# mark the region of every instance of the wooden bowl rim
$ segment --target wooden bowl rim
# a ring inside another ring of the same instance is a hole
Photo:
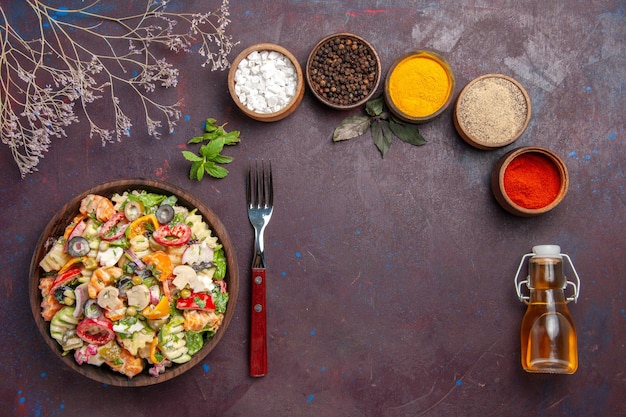
[[[125,387],[136,387],[152,385],[170,380],[190,370],[207,356],[215,347],[226,331],[234,315],[239,289],[239,274],[234,246],[222,222],[211,209],[187,191],[177,186],[158,180],[136,178],[110,181],[92,187],[75,196],[60,209],[51,219],[40,236],[31,259],[29,274],[29,295],[32,313],[37,326],[46,343],[61,361],[80,374],[99,382],[110,385]],[[62,356],[60,346],[49,334],[49,322],[42,320],[40,304],[42,299],[38,286],[42,271],[38,264],[47,252],[45,244],[49,238],[61,235],[63,230],[78,211],[82,199],[89,194],[103,194],[109,197],[113,194],[132,190],[143,190],[177,195],[178,203],[189,208],[197,208],[219,241],[223,246],[227,262],[226,280],[228,284],[229,300],[222,325],[215,334],[189,362],[171,367],[157,377],[150,376],[145,370],[134,378],[129,378],[112,370],[105,365],[98,367],[86,364],[78,365],[72,355]]]
[[[318,41],[312,49],[308,56],[305,69],[307,85],[314,96],[322,103],[331,108],[338,110],[351,110],[364,104],[377,92],[382,76],[382,67],[380,58],[376,50],[370,42],[358,35],[347,32],[339,32],[327,36]],[[372,88],[371,92],[360,101],[350,105],[342,106],[330,102],[320,95],[317,92],[313,87],[310,71],[311,62],[319,48],[327,41],[337,37],[351,37],[363,43],[369,48],[376,60],[376,80]]]
[[[510,151],[501,157],[496,166],[496,181],[494,181],[494,192],[498,198],[497,199],[503,207],[512,213],[525,217],[530,217],[545,213],[555,208],[564,198],[567,193],[569,186],[569,174],[566,166],[562,158],[552,151],[546,148],[537,146],[525,146]],[[543,207],[536,209],[528,209],[517,204],[510,199],[505,190],[504,183],[504,174],[509,164],[520,155],[528,153],[537,153],[546,156],[558,168],[561,179],[561,186],[557,195],[551,203]]]
[[[241,51],[233,61],[229,71],[227,81],[229,92],[233,101],[240,110],[249,117],[258,121],[271,122],[282,120],[293,113],[302,101],[304,94],[304,79],[302,69],[296,57],[288,50],[280,45],[269,43],[259,43],[250,46]],[[271,113],[258,113],[251,110],[241,103],[235,91],[235,74],[241,61],[254,51],[273,51],[278,52],[287,57],[292,63],[296,69],[297,79],[296,94],[290,103],[279,111]]]
[[[525,89],[520,82],[509,76],[503,74],[489,73],[475,78],[465,85],[458,95],[455,103],[453,115],[453,121],[456,129],[460,136],[469,144],[476,148],[483,150],[492,150],[504,147],[514,142],[524,133],[528,126],[532,115],[532,106],[530,97]],[[457,113],[459,112],[461,98],[466,94],[468,90],[478,82],[488,78],[500,78],[508,81],[515,85],[520,91],[524,97],[526,103],[527,109],[526,117],[524,122],[516,134],[508,140],[497,144],[489,144],[481,141],[469,133],[458,117]]]
[[[396,58],[390,67],[385,78],[384,89],[384,97],[387,105],[394,115],[405,122],[419,124],[428,122],[435,119],[443,113],[450,105],[454,99],[454,94],[456,86],[456,80],[452,69],[448,61],[441,55],[433,51],[421,49],[408,51]],[[443,105],[436,111],[430,115],[422,117],[414,117],[405,113],[398,108],[393,101],[389,93],[389,88],[390,76],[398,65],[403,61],[414,56],[421,56],[423,55],[432,58],[443,67],[447,74],[450,83],[450,87],[447,98]]]

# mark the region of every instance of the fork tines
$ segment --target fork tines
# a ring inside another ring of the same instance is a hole
[[[273,206],[273,185],[271,164],[271,160],[265,161],[261,159],[260,168],[258,160],[254,160],[254,168],[250,164],[248,175],[248,179],[247,202],[250,207],[266,208]]]

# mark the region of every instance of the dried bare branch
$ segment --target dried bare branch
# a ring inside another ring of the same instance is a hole
[[[160,138],[163,118],[170,133],[181,116],[180,103],[162,104],[152,97],[157,87],[176,88],[180,72],[166,58],[168,51],[189,53],[195,49],[203,58],[202,67],[208,65],[212,71],[227,69],[230,65],[228,57],[234,44],[226,29],[229,23],[229,0],[223,0],[217,9],[208,13],[171,13],[167,8],[169,0],[146,0],[145,7],[139,13],[120,17],[99,11],[100,0],[75,9],[55,8],[39,0],[25,0],[37,24],[28,39],[23,38],[0,4],[0,138],[9,147],[22,177],[37,170],[39,161],[49,149],[52,139],[66,136],[65,128],[79,121],[79,114],[89,126],[90,137],[99,137],[103,146],[129,136],[132,126],[128,108],[135,108],[137,104],[127,99],[124,106],[119,98],[123,92],[125,98],[134,95],[139,102],[148,134]],[[104,100],[112,109],[113,121],[102,122],[102,112],[93,110],[93,104]]]

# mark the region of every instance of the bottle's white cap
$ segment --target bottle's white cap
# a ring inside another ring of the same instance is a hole
[[[556,257],[561,258],[561,249],[559,245],[535,245],[532,249],[534,257]]]

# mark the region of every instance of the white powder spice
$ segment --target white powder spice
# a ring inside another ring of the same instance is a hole
[[[476,81],[463,91],[456,108],[456,116],[459,124],[468,136],[476,141],[489,146],[496,146],[506,144],[512,141],[524,128],[529,110],[525,95],[515,83],[502,77],[485,77]]]

